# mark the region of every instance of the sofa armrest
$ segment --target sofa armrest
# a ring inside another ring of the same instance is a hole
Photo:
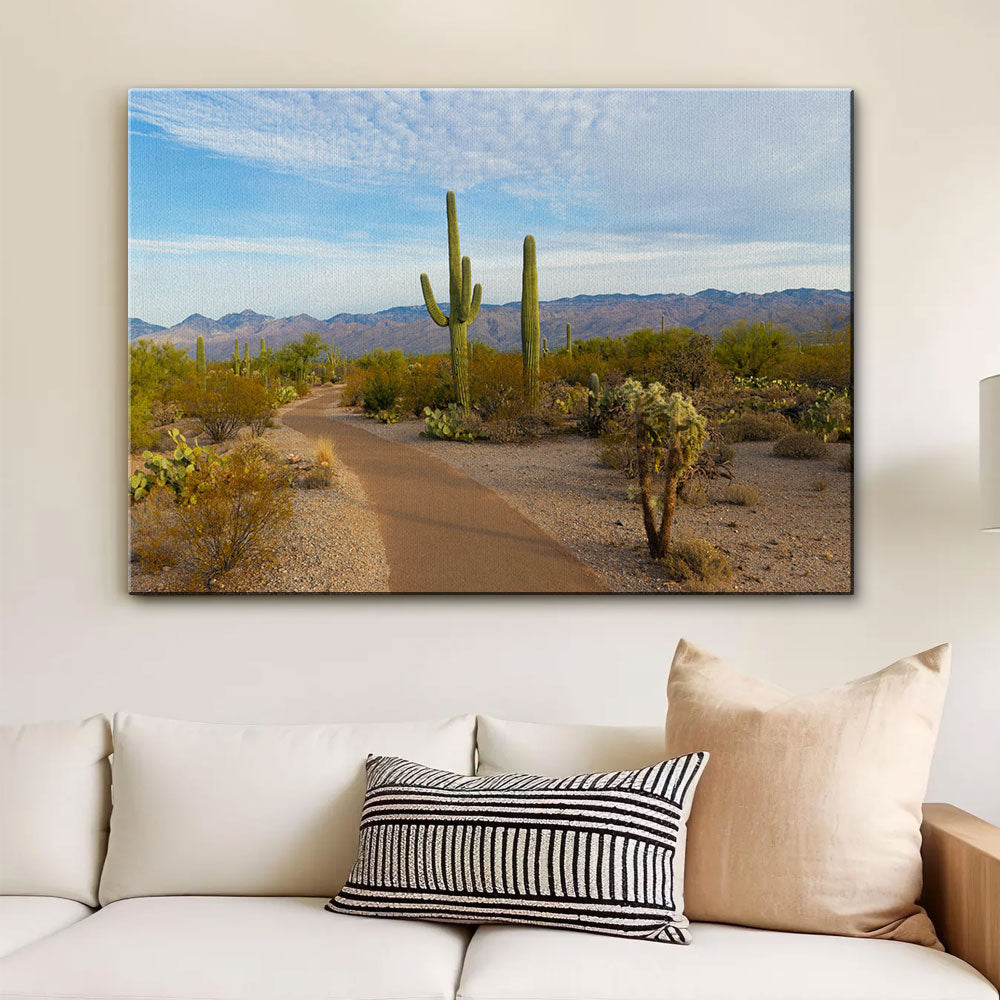
[[[928,912],[947,951],[968,962],[1000,990],[1000,828],[948,804],[924,804],[922,829],[923,883],[922,903]]]

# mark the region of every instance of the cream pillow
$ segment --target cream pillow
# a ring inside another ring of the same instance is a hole
[[[818,694],[798,696],[776,685],[744,675],[682,640],[675,654],[669,678],[665,749],[670,758],[704,748],[713,760],[700,784],[689,823],[685,894],[687,915],[691,920],[739,924],[771,929],[893,939],[940,947],[928,916],[917,904],[922,881],[920,824],[923,800],[949,673],[951,647],[944,645],[901,660],[879,672]]]
[[[82,721],[46,722],[0,727],[0,895],[61,897],[95,907],[99,880],[107,846],[110,805],[110,731],[106,718],[97,716]]]
[[[434,766],[470,775],[474,769],[475,716],[424,722],[294,725],[249,725],[184,722],[120,713],[114,717],[113,802],[108,850],[100,885],[101,905],[123,898],[162,895],[331,896],[342,887],[357,854],[359,819],[365,792],[365,759],[377,751],[410,756]]]

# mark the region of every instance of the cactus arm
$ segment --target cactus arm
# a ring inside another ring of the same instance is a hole
[[[480,283],[476,283],[473,292],[468,317],[468,323],[472,323],[476,318],[480,310],[482,295],[482,288]]]
[[[432,319],[438,326],[445,327],[449,326],[449,321],[442,311],[437,303],[430,284],[429,278],[427,274],[421,274],[420,279],[425,305],[429,314]]]

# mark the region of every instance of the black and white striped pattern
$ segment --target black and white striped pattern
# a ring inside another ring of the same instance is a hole
[[[634,771],[552,778],[515,774],[470,778],[392,757],[369,757],[358,857],[347,883],[326,909],[343,913],[467,923],[517,923],[566,928],[677,943],[691,941],[683,911],[683,870],[685,826],[694,790],[709,754],[698,752]]]

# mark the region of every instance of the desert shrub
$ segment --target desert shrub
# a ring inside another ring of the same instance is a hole
[[[481,422],[472,414],[464,414],[457,404],[452,403],[446,410],[425,408],[425,429],[420,436],[467,442],[472,442],[483,436]]]
[[[523,421],[516,418],[495,416],[482,423],[482,431],[484,438],[494,443],[507,444],[522,442],[528,436]]]
[[[360,402],[366,412],[370,414],[394,408],[398,398],[402,395],[407,374],[408,362],[400,350],[389,351],[377,350],[356,361],[357,369],[363,373],[360,390]]]
[[[622,472],[629,478],[634,478],[636,471],[636,460],[633,428],[615,421],[608,421],[600,433],[598,441],[598,456],[601,463],[608,467]]]
[[[486,421],[497,416],[510,418],[523,414],[525,410],[521,353],[501,353],[481,344],[475,344],[470,371],[470,401],[473,408]]]
[[[722,330],[714,350],[714,358],[720,365],[738,375],[754,377],[769,377],[780,373],[786,360],[794,349],[794,342],[787,329],[767,321],[750,323],[742,320]]]
[[[185,412],[199,420],[210,440],[219,442],[231,439],[242,426],[256,426],[262,430],[273,413],[272,399],[260,379],[243,377],[230,372],[209,372],[203,387],[195,380],[188,381],[179,395]]]
[[[804,335],[799,338],[798,351],[786,361],[786,366],[793,377],[814,385],[843,390],[850,388],[852,367],[852,326],[849,321],[843,328]]]
[[[772,441],[789,433],[791,425],[787,418],[777,413],[749,412],[725,421],[721,425],[721,429],[727,441],[734,443],[762,441]]]
[[[694,507],[703,507],[708,505],[710,501],[706,487],[699,481],[687,481],[682,483],[678,490],[678,498],[683,505]]]
[[[714,449],[714,458],[717,463],[722,464],[731,465],[735,458],[735,449],[726,441],[713,441],[712,446]]]
[[[292,514],[290,479],[280,465],[260,449],[249,447],[235,450],[215,472],[211,487],[199,495],[197,503],[175,506],[173,519],[166,529],[180,556],[191,589],[214,589],[224,578],[237,579],[245,570],[271,564],[284,537]]]
[[[295,382],[293,387],[296,393],[296,398],[304,398],[309,396],[312,390],[312,384],[307,381],[302,380]]]
[[[732,505],[749,507],[754,506],[759,502],[760,498],[759,492],[752,487],[745,484],[734,483],[730,483],[723,493],[723,501]]]
[[[167,343],[153,343],[142,340],[129,346],[129,433],[131,450],[136,451],[153,446],[158,437],[152,426],[166,414],[165,407],[170,405],[170,398],[176,387],[195,374],[195,364],[184,350]]]
[[[403,383],[401,395],[401,406],[405,411],[419,416],[427,406],[432,409],[445,407],[454,400],[454,390],[451,378],[450,361],[445,355],[429,355],[409,364]]]
[[[179,558],[176,546],[170,530],[175,518],[175,502],[168,490],[158,490],[141,503],[134,504],[130,511],[129,549],[131,560],[139,563],[145,571],[155,573],[176,564]]]
[[[812,484],[812,489],[817,492],[823,492],[827,490],[830,484],[825,480],[821,479],[817,479]]]
[[[778,439],[775,443],[773,450],[773,454],[778,457],[800,460],[823,458],[827,453],[827,447],[825,443],[810,433],[804,432],[794,432]]]
[[[694,592],[717,592],[731,589],[732,569],[726,556],[718,549],[703,539],[697,538],[676,540],[659,562],[670,578],[685,585],[685,589]]]
[[[309,489],[320,489],[330,487],[337,478],[335,453],[332,441],[327,438],[321,438],[316,443],[311,464],[299,481],[300,486]]]

